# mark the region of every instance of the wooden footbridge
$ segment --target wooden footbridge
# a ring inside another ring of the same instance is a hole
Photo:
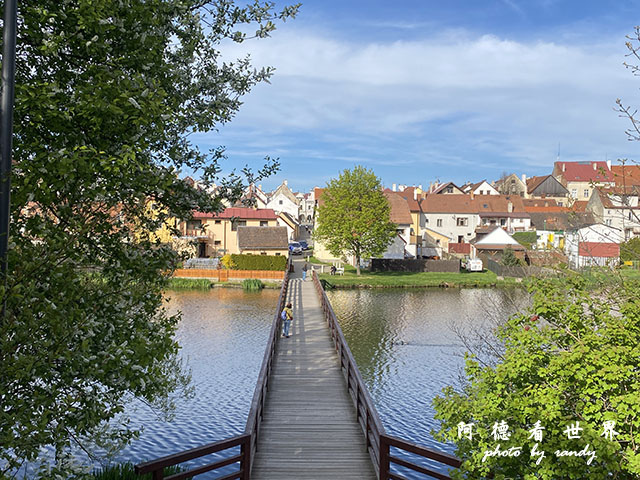
[[[329,302],[315,273],[304,283],[299,272],[286,272],[244,433],[237,436],[135,466],[137,474],[152,473],[153,480],[183,480],[208,472],[226,472],[210,478],[221,480],[305,480],[309,479],[354,480],[399,480],[414,478],[449,480],[442,467],[435,470],[427,465],[440,464],[457,468],[461,462],[455,457],[428,449],[386,434]],[[294,319],[291,338],[281,338],[280,313],[287,302],[293,303]],[[216,456],[210,463],[165,477],[163,471],[167,467],[181,464],[208,455]],[[406,452],[427,459],[427,464],[408,460]],[[398,467],[406,473],[400,475]]]

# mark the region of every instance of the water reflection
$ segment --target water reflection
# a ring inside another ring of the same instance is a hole
[[[454,330],[476,331],[492,328],[495,323],[505,319],[526,305],[529,297],[520,290],[474,289],[459,289],[393,290],[337,290],[327,293],[360,370],[388,432],[419,444],[443,449],[432,437],[431,430],[437,428],[431,401],[445,386],[457,383],[463,366],[464,347]]]
[[[181,353],[192,369],[195,398],[179,400],[175,417],[171,422],[163,421],[147,406],[136,403],[131,404],[128,410],[134,427],[143,426],[144,430],[142,436],[120,453],[118,460],[137,462],[173,453],[238,434],[243,431],[260,367],[279,292],[274,290],[247,293],[240,289],[215,289],[205,292],[169,292],[167,308],[170,312],[183,311],[183,318],[177,332],[177,339],[182,347]]]

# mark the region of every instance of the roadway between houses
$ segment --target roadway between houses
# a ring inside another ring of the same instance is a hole
[[[303,283],[301,270],[304,260],[294,260],[295,272],[290,275],[288,297],[293,306],[294,320],[291,327],[291,337],[279,339],[261,426],[257,450],[251,474],[253,480],[307,480],[314,479],[375,480],[376,476],[365,446],[365,439],[357,419],[356,414],[324,316],[310,273]]]

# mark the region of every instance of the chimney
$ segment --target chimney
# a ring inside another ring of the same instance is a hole
[[[288,186],[288,180],[285,179],[283,182],[284,185],[287,186]]]
[[[418,188],[422,193],[422,184],[420,184],[419,186],[418,184]],[[609,162],[610,164],[610,161]]]
[[[606,159],[607,166],[610,171],[611,169],[611,161],[609,158],[607,161]]]
[[[418,193],[416,189],[414,187],[413,193],[414,201],[417,201],[418,195]]]
[[[258,187],[259,190],[262,191],[262,184],[259,184]]]
[[[513,211],[513,204],[510,200],[507,205],[507,207],[508,213],[512,213]]]
[[[474,200],[474,194],[473,190],[471,191],[470,192],[470,196],[471,200]]]
[[[562,172],[564,173],[566,170],[566,165],[564,162],[562,165]]]
[[[526,186],[526,174],[522,174],[521,178],[524,185],[525,184]]]
[[[392,191],[395,192],[396,192],[397,185],[394,183],[392,185]]]
[[[597,162],[592,162],[593,168],[595,172],[597,169]]]

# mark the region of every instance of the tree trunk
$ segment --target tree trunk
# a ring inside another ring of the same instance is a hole
[[[361,275],[360,266],[360,257],[358,254],[356,257],[356,271],[358,276]]]

